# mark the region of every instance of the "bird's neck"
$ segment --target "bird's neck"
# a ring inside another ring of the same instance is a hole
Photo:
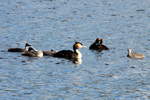
[[[28,51],[29,50],[29,46],[25,46],[25,50]]]
[[[82,54],[81,53],[78,49],[74,49],[74,53],[78,54],[77,55],[76,59],[77,58],[82,58]]]
[[[133,50],[129,50],[128,52],[128,56],[129,54],[131,56],[133,52],[131,51]]]

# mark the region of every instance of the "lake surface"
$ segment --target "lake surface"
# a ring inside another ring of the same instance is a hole
[[[0,0],[0,41],[1,39],[0,48],[0,100],[149,100],[150,98],[150,0]],[[18,53],[7,52],[7,49],[11,47],[24,47],[24,41],[28,41],[30,43],[36,48],[42,50],[46,50],[55,49],[53,50],[71,49],[75,41],[79,41],[88,47],[98,37],[104,39],[104,44],[108,46],[111,50],[100,52],[100,53],[88,50],[88,48],[84,48],[80,50],[83,55],[82,64],[75,64],[68,60],[50,57],[36,58],[25,57]],[[141,60],[130,59],[126,57],[127,53],[127,48],[132,48],[137,52],[145,54],[145,58]]]

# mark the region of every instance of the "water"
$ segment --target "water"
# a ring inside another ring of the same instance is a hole
[[[149,43],[150,43],[150,0],[0,0],[0,38],[1,42],[0,47],[0,100],[146,100],[150,99],[150,47]],[[104,38],[104,42],[111,50],[99,53],[91,51],[86,48],[80,49],[83,55],[82,64],[75,64],[70,61],[51,57],[35,58],[24,57],[19,53],[13,53],[7,52],[7,49],[11,47],[24,47],[24,41],[29,41],[36,49],[47,50],[52,49],[57,50],[68,49],[72,49],[72,45],[75,41],[79,41],[88,47],[97,37]],[[142,60],[136,60],[127,58],[127,48],[132,48],[136,51],[145,54],[146,57]]]

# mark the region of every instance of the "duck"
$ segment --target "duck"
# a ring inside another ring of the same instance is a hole
[[[137,59],[143,59],[144,58],[144,54],[137,53],[135,52],[130,48],[129,47],[127,57]]]
[[[73,45],[73,50],[63,50],[56,52],[51,56],[60,58],[73,59],[81,59],[82,57],[82,55],[80,51],[78,50],[81,48],[87,47],[85,46],[80,42],[75,42]]]
[[[39,50],[37,50],[30,45],[31,44],[26,43],[25,46],[25,50],[22,54],[22,55],[32,57],[43,57],[43,51]]]
[[[96,39],[94,43],[90,45],[89,49],[92,50],[102,51],[103,50],[109,50],[109,48],[107,46],[103,45],[103,39],[97,38]]]

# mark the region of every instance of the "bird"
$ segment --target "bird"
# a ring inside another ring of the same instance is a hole
[[[109,50],[109,48],[107,46],[103,45],[103,39],[97,38],[96,39],[94,43],[90,45],[89,49],[92,50],[102,51],[103,50]]]
[[[31,44],[26,43],[25,46],[25,50],[22,54],[22,55],[32,57],[43,57],[43,51],[39,50],[37,50],[30,45]]]
[[[43,56],[53,56],[53,54],[54,54],[58,51],[50,50],[43,50]]]
[[[80,48],[87,47],[85,46],[81,43],[79,42],[75,42],[73,45],[73,50],[63,50],[56,52],[51,56],[56,57],[69,59],[81,59],[82,57],[82,55],[80,51],[79,50]]]
[[[135,52],[130,48],[129,47],[127,57],[137,59],[143,59],[144,58],[144,54],[137,53]]]
[[[27,43],[25,43],[25,48],[23,49],[28,50],[29,48],[30,46],[33,50],[33,47],[31,47],[31,44]]]
[[[8,52],[24,52],[26,50],[22,48],[10,48],[9,47]]]
[[[9,47],[8,52],[23,52],[30,46],[32,46],[28,43],[25,43],[25,48],[10,48]]]

